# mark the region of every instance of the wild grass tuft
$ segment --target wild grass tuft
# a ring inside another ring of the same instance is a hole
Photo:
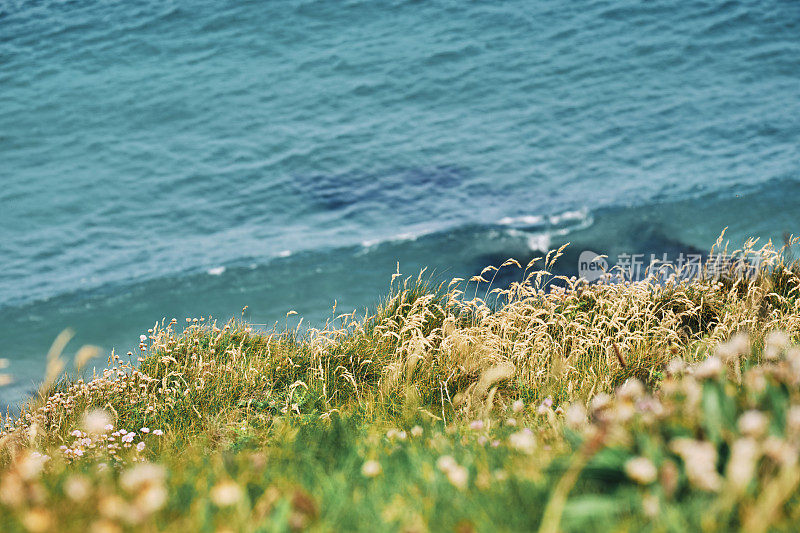
[[[799,516],[800,365],[800,270],[787,251],[749,244],[732,256],[759,259],[749,276],[734,268],[686,278],[681,272],[637,282],[607,279],[594,283],[549,274],[564,248],[523,266],[511,259],[470,279],[432,285],[430,278],[393,276],[389,294],[371,316],[340,315],[320,328],[259,331],[236,319],[222,324],[204,318],[162,321],[144,334],[138,354],[125,360],[112,353],[107,370],[89,379],[51,379],[0,436],[0,519],[12,530],[95,529],[376,530],[563,530],[652,529],[675,530],[788,529]],[[498,269],[517,269],[520,280],[505,288],[490,285]],[[60,339],[49,359],[57,369]]]

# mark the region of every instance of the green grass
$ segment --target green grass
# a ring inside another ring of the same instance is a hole
[[[784,254],[765,248],[758,251],[764,260],[757,276],[596,285],[548,276],[556,253],[520,271],[520,283],[492,290],[478,278],[433,287],[421,277],[395,280],[381,307],[370,317],[341,316],[321,329],[259,332],[236,320],[220,326],[202,319],[189,320],[182,330],[173,319],[149,331],[134,364],[110,356],[108,369],[92,379],[46,379],[41,393],[0,436],[0,521],[8,531],[196,531],[530,531],[670,531],[791,530],[800,516],[798,501],[800,438],[800,349],[793,344],[800,336],[800,281],[797,263],[786,263]],[[50,359],[52,369],[64,367],[55,350]],[[563,288],[543,290],[553,280]]]

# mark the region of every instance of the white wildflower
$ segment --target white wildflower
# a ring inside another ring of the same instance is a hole
[[[695,376],[700,379],[713,379],[719,376],[722,372],[724,367],[720,359],[715,356],[711,356],[706,359],[695,368]]]
[[[780,330],[774,330],[765,337],[765,345],[763,354],[765,359],[770,360],[777,360],[781,354],[788,346],[790,342],[789,336],[784,332]]]
[[[578,403],[571,403],[565,411],[565,421],[568,426],[573,429],[579,429],[585,425],[587,421],[587,417],[586,410],[582,404]]]
[[[446,472],[446,474],[448,479],[452,485],[461,490],[465,489],[468,483],[469,474],[467,469],[464,466],[457,465]]]
[[[535,439],[531,431],[527,428],[513,433],[509,436],[509,442],[512,447],[524,453],[531,454],[535,449]]]
[[[517,413],[521,412],[524,408],[524,402],[520,399],[518,399],[513,402],[512,407],[512,412]]]
[[[241,487],[234,482],[229,480],[218,483],[211,489],[210,496],[215,505],[219,507],[226,507],[236,504],[242,497],[243,493]]]
[[[739,430],[743,435],[755,438],[758,438],[766,432],[769,422],[768,417],[763,413],[757,410],[749,410],[742,414],[738,421],[738,426]]]
[[[111,424],[111,417],[104,409],[94,409],[94,410],[86,412],[83,417],[83,426],[87,433],[92,434],[101,434],[108,431],[114,427]]]
[[[381,464],[374,460],[368,460],[363,464],[361,469],[362,473],[365,477],[372,478],[378,476],[382,471]]]
[[[736,491],[743,491],[754,476],[757,461],[760,455],[758,443],[753,439],[748,437],[739,439],[734,442],[731,448],[731,452],[726,469],[726,476],[727,480]]]
[[[671,449],[683,459],[690,483],[702,490],[715,491],[720,489],[722,480],[716,469],[717,457],[716,448],[709,442],[696,440],[688,438],[677,438],[670,443]]]
[[[625,471],[629,478],[640,484],[646,485],[651,483],[657,479],[657,470],[654,464],[647,457],[637,457],[629,460],[625,463]]]

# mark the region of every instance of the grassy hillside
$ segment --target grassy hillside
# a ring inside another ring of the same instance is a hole
[[[93,379],[46,379],[42,391],[0,435],[0,521],[11,531],[195,531],[283,531],[298,530],[431,531],[790,530],[800,517],[800,347],[800,269],[785,250],[743,251],[761,259],[755,276],[731,268],[714,276],[596,285],[548,274],[558,252],[525,266],[511,260],[474,278],[431,287],[424,279],[393,276],[389,295],[374,315],[339,315],[322,329],[258,331],[236,320],[221,325],[203,318],[159,323],[145,335],[132,363],[112,354],[108,368]],[[490,282],[498,268],[519,270],[519,282],[494,289]],[[63,367],[55,350],[50,358],[51,378]]]

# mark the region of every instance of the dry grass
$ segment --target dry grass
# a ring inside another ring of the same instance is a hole
[[[619,447],[626,458],[649,456],[639,462],[614,463],[615,475],[645,482],[664,469],[663,453],[682,459],[689,488],[721,494],[711,524],[759,524],[764,515],[795,499],[797,465],[765,467],[774,489],[755,499],[730,492],[719,475],[693,467],[704,462],[690,455],[710,442],[713,452],[771,457],[764,447],[752,452],[747,430],[707,420],[715,408],[729,418],[754,408],[761,378],[786,391],[775,423],[793,451],[799,444],[789,431],[784,412],[797,406],[800,353],[786,346],[800,335],[800,280],[797,263],[788,260],[787,251],[749,245],[734,256],[760,259],[756,275],[744,277],[733,270],[684,280],[679,272],[661,281],[587,283],[581,280],[553,277],[549,272],[561,250],[522,266],[512,259],[473,278],[430,287],[421,275],[415,278],[393,277],[390,295],[372,316],[341,315],[320,329],[260,332],[234,320],[220,327],[203,319],[191,319],[179,334],[175,320],[155,325],[143,339],[135,366],[112,354],[108,370],[90,380],[62,380],[48,386],[3,433],[2,465],[14,472],[33,448],[71,462],[101,461],[121,468],[146,458],[169,462],[169,454],[185,450],[194,462],[205,454],[237,446],[244,430],[250,444],[260,450],[276,446],[277,435],[291,443],[307,424],[323,439],[330,420],[353,416],[373,428],[419,425],[450,440],[450,427],[498,430],[508,448],[524,454],[547,447],[540,460],[518,466],[520,479],[543,478],[548,502],[528,518],[553,531],[570,509],[568,495],[591,472],[597,471],[597,457]],[[116,433],[74,435],[76,428],[86,430],[86,414],[99,409],[112,419]],[[463,490],[471,475],[461,464],[446,459],[439,468],[456,490]],[[519,269],[520,281],[506,288],[492,288],[491,279],[499,268]],[[346,448],[357,457],[378,454],[373,436],[363,435],[364,444]],[[726,380],[715,400],[703,380]],[[364,476],[381,476],[385,469],[377,462],[364,466]],[[571,459],[562,476],[556,467],[565,453]],[[461,443],[468,449],[488,441]],[[154,429],[163,430],[163,437],[152,439]],[[130,433],[127,444],[112,444]],[[576,426],[572,438],[564,423]],[[213,491],[224,500],[225,487]],[[587,408],[592,420],[580,418]]]

